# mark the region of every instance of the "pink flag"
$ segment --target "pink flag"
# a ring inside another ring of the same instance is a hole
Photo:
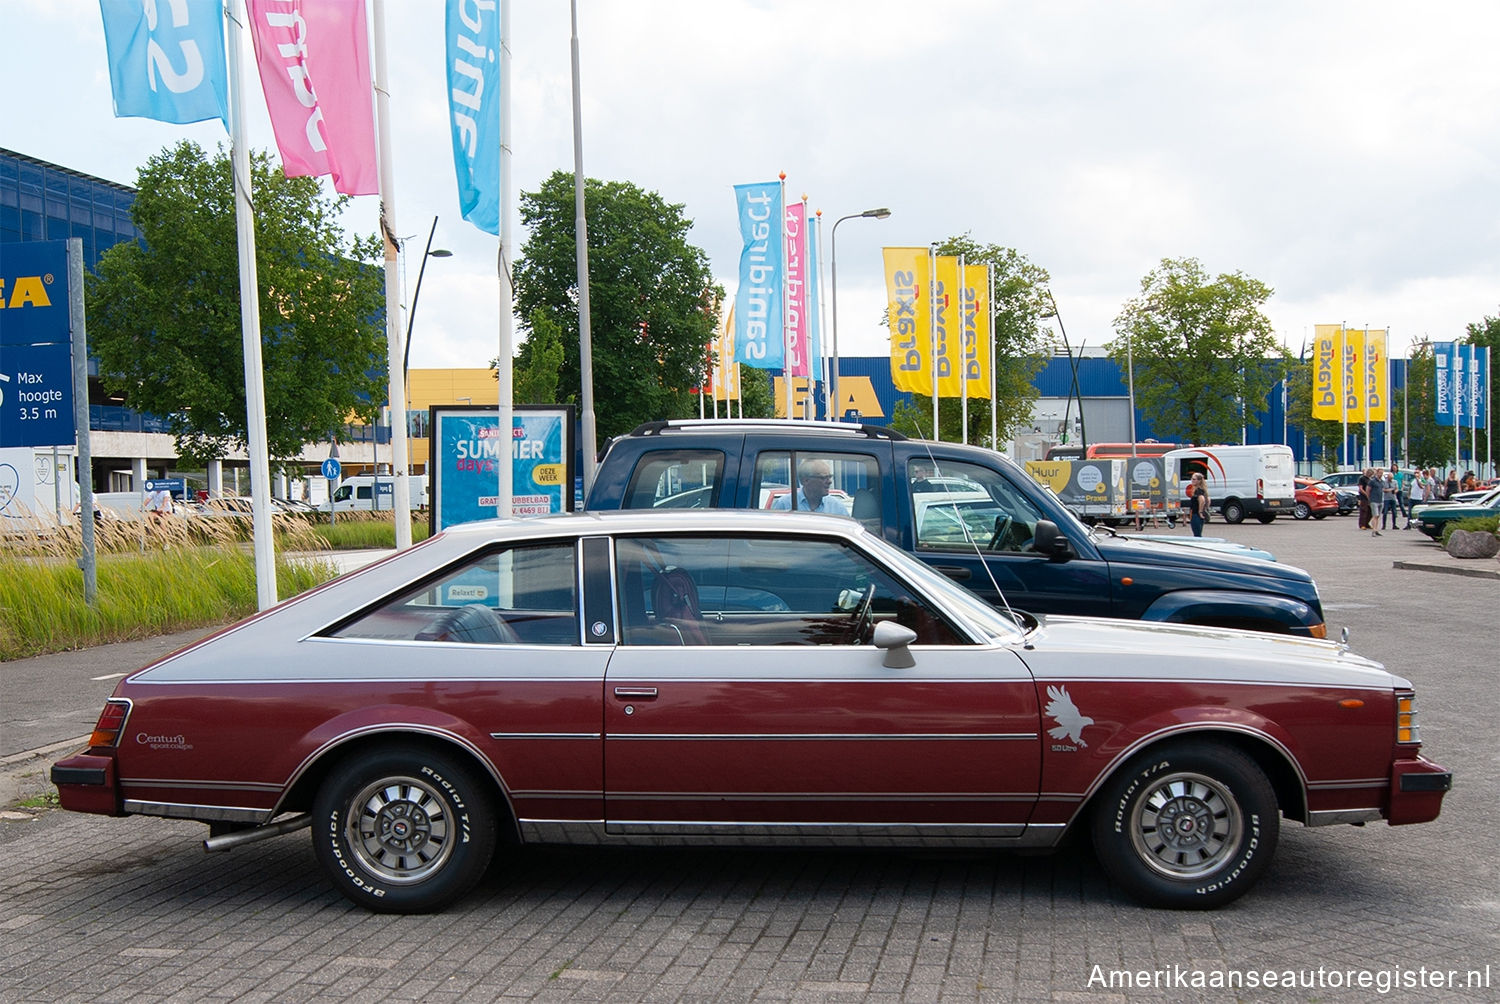
[[[787,206],[785,216],[785,253],[787,290],[786,347],[787,352],[785,368],[789,376],[810,376],[809,341],[809,329],[807,312],[809,276],[807,270],[806,204],[798,201]]]
[[[248,0],[251,33],[270,117],[287,177],[331,174],[336,191],[354,196],[379,192],[365,0]]]

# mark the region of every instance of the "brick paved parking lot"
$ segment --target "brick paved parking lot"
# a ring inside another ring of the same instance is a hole
[[[373,916],[348,904],[320,874],[305,831],[213,856],[200,850],[201,824],[139,818],[111,819],[53,811],[7,812],[0,833],[0,1001],[244,999],[482,1000],[512,997],[545,1000],[1354,1000],[1394,988],[1391,1000],[1500,1000],[1500,741],[1500,624],[1500,580],[1393,566],[1395,561],[1453,565],[1415,532],[1362,536],[1349,518],[1315,522],[1210,526],[1209,532],[1257,544],[1317,575],[1333,632],[1350,626],[1352,648],[1385,662],[1416,683],[1427,755],[1456,771],[1455,787],[1438,822],[1414,827],[1285,827],[1273,866],[1246,897],[1214,913],[1167,912],[1138,907],[1111,886],[1084,843],[1051,856],[820,851],[524,850],[503,859],[478,892],[438,916]],[[1301,985],[1218,990],[1213,982],[1267,977]],[[0,675],[9,702],[15,676]]]

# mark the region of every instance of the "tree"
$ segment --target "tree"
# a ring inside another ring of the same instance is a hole
[[[246,447],[248,438],[235,214],[229,155],[222,147],[212,158],[194,143],[183,142],[151,158],[140,172],[132,215],[144,241],[120,243],[106,251],[86,284],[90,348],[99,357],[101,378],[107,389],[125,392],[132,406],[166,418],[183,460],[200,465]],[[372,267],[381,249],[375,236],[347,240],[336,221],[347,197],[327,198],[314,178],[286,178],[264,152],[252,155],[264,392],[270,457],[283,461],[299,455],[304,444],[334,435],[353,416],[372,422],[387,396],[382,272]]]
[[[709,306],[723,298],[713,281],[706,254],[686,239],[692,223],[683,216],[683,208],[626,182],[585,182],[590,284],[591,338],[597,430],[602,437],[620,434],[645,421],[698,415],[693,389],[704,379],[706,349],[716,320]],[[574,190],[573,174],[557,171],[537,191],[522,193],[519,212],[530,234],[514,272],[517,304],[528,333],[543,318],[565,333],[558,392],[571,396],[581,389],[578,314]],[[528,368],[535,348],[528,336],[517,359]]]
[[[1400,445],[1403,426],[1407,429],[1407,441],[1401,458],[1409,464],[1437,466],[1445,463],[1453,449],[1453,429],[1438,425],[1436,418],[1435,358],[1431,345],[1426,342],[1413,346],[1407,365],[1405,389],[1394,391],[1391,397],[1391,411],[1390,442]]]
[[[1165,259],[1141,281],[1141,296],[1128,301],[1114,325],[1120,337],[1110,343],[1110,355],[1123,370],[1132,365],[1137,405],[1163,438],[1200,444],[1238,441],[1243,424],[1254,421],[1255,410],[1284,372],[1289,357],[1272,332],[1270,321],[1259,309],[1274,291],[1268,286],[1239,272],[1210,278],[1197,259]]]
[[[962,255],[966,265],[990,265],[994,282],[994,300],[991,306],[994,338],[995,400],[969,399],[967,442],[989,443],[992,407],[999,443],[1009,442],[1022,425],[1029,423],[1039,392],[1032,381],[1052,351],[1040,321],[1050,306],[1047,289],[1050,278],[1046,270],[1029,261],[1021,252],[994,244],[982,245],[967,235],[951,237],[936,248],[939,255]],[[914,393],[912,404],[898,403],[890,427],[909,435],[931,438],[932,396]],[[942,398],[939,403],[940,439],[955,442],[962,438],[963,412],[959,398]]]
[[[513,369],[513,399],[515,403],[538,404],[576,403],[575,395],[558,396],[559,376],[564,356],[564,341],[561,329],[540,310],[533,313],[529,327],[530,333],[522,359],[517,359]],[[498,369],[498,358],[491,361],[491,368]]]

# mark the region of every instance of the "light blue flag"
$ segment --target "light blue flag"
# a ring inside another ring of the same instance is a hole
[[[140,0],[100,0],[116,117],[141,117],[181,124],[219,118],[228,130],[228,93],[222,0],[174,0],[170,2],[144,3]]]
[[[485,232],[498,235],[500,231],[500,182],[501,104],[499,54],[501,45],[499,5],[492,3],[474,3],[470,0],[448,0],[446,12],[446,58],[451,132],[460,205],[463,217]]]
[[[763,369],[782,369],[784,356],[783,303],[782,195],[779,181],[735,186],[740,228],[744,244],[740,261],[739,284],[735,298],[735,362]]]

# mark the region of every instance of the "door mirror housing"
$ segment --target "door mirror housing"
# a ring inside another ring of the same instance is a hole
[[[1064,561],[1074,556],[1069,540],[1051,520],[1039,520],[1035,527],[1031,549],[1035,552],[1043,554],[1055,561]]]
[[[909,648],[910,643],[916,639],[917,635],[912,629],[893,621],[878,621],[874,627],[872,642],[878,648],[885,650],[886,654],[883,665],[888,668],[911,668],[915,666],[915,660]]]

